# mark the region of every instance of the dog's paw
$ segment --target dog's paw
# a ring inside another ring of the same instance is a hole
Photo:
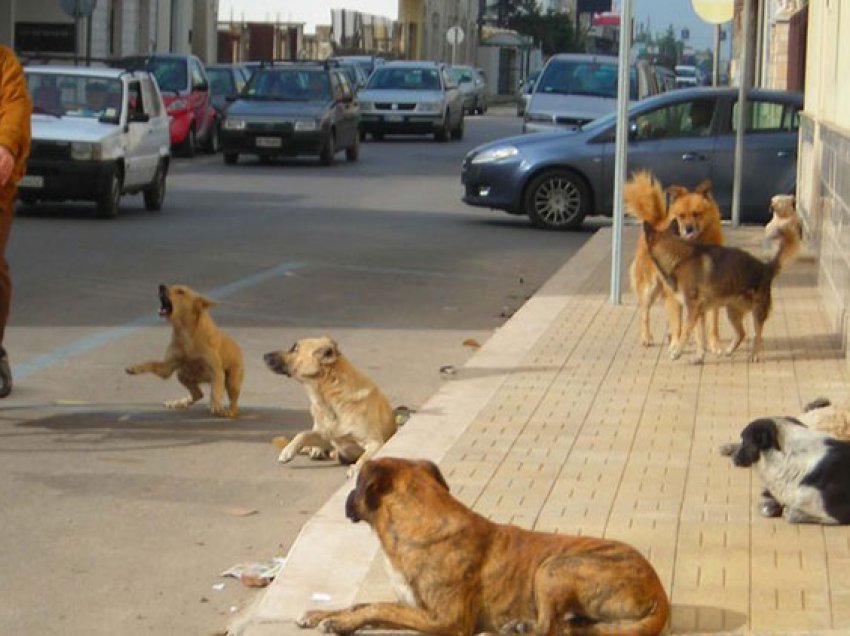
[[[679,344],[669,346],[669,354],[671,360],[677,360],[681,357],[682,353],[682,348]]]
[[[281,452],[278,457],[278,462],[283,463],[288,463],[293,460],[296,454],[295,449],[290,446],[286,446]]]
[[[141,369],[140,365],[134,365],[125,368],[125,372],[129,375],[134,375],[138,374],[142,372]]]
[[[219,405],[211,405],[210,410],[211,414],[218,417],[233,418],[237,417],[238,413],[238,409],[234,409],[233,407],[229,406],[226,407],[222,405],[218,404]]]
[[[336,634],[340,636],[346,636],[349,634],[353,633],[353,630],[345,628],[341,622],[331,618],[323,620],[319,623],[318,627],[321,632],[327,634]]]
[[[731,457],[740,447],[740,443],[726,443],[728,444],[721,445],[718,450],[719,454],[723,456]]]
[[[188,396],[183,398],[165,401],[164,406],[169,409],[176,410],[184,410],[189,408],[194,402],[190,396]]]
[[[726,350],[719,341],[714,341],[709,343],[708,350],[714,355],[718,355],[718,356],[726,354]]]
[[[783,508],[781,504],[772,498],[766,498],[761,500],[759,507],[759,511],[761,515],[768,518],[772,518],[782,516]]]
[[[757,352],[752,352],[752,353],[749,358],[750,362],[756,363],[761,361],[761,352],[755,351]]]
[[[315,461],[328,460],[330,456],[330,451],[319,447],[311,447],[308,452],[309,458]]]
[[[692,363],[696,365],[702,365],[704,362],[705,356],[705,352],[699,352],[695,354],[691,360]]]
[[[346,475],[347,479],[351,479],[356,478],[358,473],[359,469],[356,465],[352,464],[354,465],[349,466],[348,471],[347,469]]]
[[[809,523],[829,523],[824,520],[813,516],[796,508],[787,508],[784,515],[787,522],[792,524]]]
[[[315,628],[326,615],[326,612],[317,610],[312,610],[304,613],[296,620],[296,624],[301,628],[307,629],[308,628]]]

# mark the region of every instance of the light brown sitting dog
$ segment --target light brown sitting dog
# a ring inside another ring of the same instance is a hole
[[[163,361],[150,361],[128,367],[125,371],[129,374],[153,373],[166,380],[176,371],[179,382],[189,390],[189,395],[183,398],[164,402],[167,408],[186,409],[204,396],[199,384],[211,383],[211,412],[216,415],[238,417],[238,401],[244,374],[242,350],[231,337],[217,328],[208,311],[215,303],[184,285],[159,285],[160,308],[159,315],[168,319],[172,326],[172,337]],[[229,407],[224,407],[223,400],[225,389],[229,399]]]
[[[366,626],[376,629],[406,629],[433,634],[468,636],[481,632],[525,632],[537,634],[599,634],[629,636],[655,636],[664,629],[669,613],[669,601],[654,569],[638,551],[624,543],[596,538],[540,533],[490,522],[453,498],[439,469],[432,462],[382,458],[367,462],[346,502],[346,516],[354,522],[367,521],[380,540],[400,602],[363,604],[339,611],[309,610],[298,621],[299,627],[319,627],[329,633],[348,634]]]
[[[300,339],[287,351],[275,351],[264,354],[264,361],[273,372],[292,377],[303,384],[310,398],[313,430],[298,433],[279,454],[279,462],[290,462],[302,449],[310,447],[310,456],[314,459],[324,458],[334,451],[341,463],[352,464],[347,476],[353,476],[397,430],[396,418],[388,400],[372,380],[356,370],[339,349],[337,343],[327,337]]]

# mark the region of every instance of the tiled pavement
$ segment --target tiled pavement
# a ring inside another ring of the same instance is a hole
[[[749,471],[736,469],[716,452],[719,445],[734,440],[745,423],[761,415],[798,413],[806,402],[818,396],[848,402],[848,376],[840,344],[819,301],[814,260],[804,258],[781,275],[775,288],[773,313],[765,329],[765,361],[750,364],[743,349],[730,359],[709,357],[703,366],[669,359],[665,348],[640,346],[635,299],[628,291],[619,307],[608,302],[610,230],[602,230],[435,396],[385,448],[385,454],[431,458],[439,463],[456,497],[491,519],[541,530],[617,538],[638,547],[655,566],[672,600],[671,633],[850,633],[850,527],[797,526],[759,516],[755,507],[760,488]],[[291,621],[309,606],[345,606],[353,601],[393,599],[375,543],[366,529],[344,521],[342,504],[348,484],[311,521],[292,550],[286,569],[251,614],[231,631],[256,636],[299,632]],[[728,230],[732,242],[758,249],[759,229]],[[665,328],[661,303],[653,311],[653,328],[658,340]],[[633,246],[636,230],[629,226],[624,243]]]

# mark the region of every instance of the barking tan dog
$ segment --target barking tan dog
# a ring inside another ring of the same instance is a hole
[[[355,464],[349,468],[348,477],[353,476],[397,430],[396,420],[388,400],[373,381],[355,369],[330,337],[300,339],[287,351],[270,352],[264,355],[264,361],[273,372],[292,377],[303,384],[310,398],[313,430],[298,433],[279,455],[279,462],[288,463],[304,448],[311,447],[310,458],[318,459],[335,450],[340,463]]]
[[[514,526],[496,524],[475,513],[453,498],[439,469],[432,462],[382,458],[365,464],[346,503],[346,516],[354,522],[367,521],[380,540],[400,602],[364,604],[337,611],[309,611],[297,621],[302,628],[318,627],[329,633],[348,634],[367,626],[374,629],[406,629],[433,634],[467,636],[481,632],[524,632],[554,636],[561,633],[631,636],[655,636],[663,630],[670,610],[667,597],[654,569],[638,551],[623,543],[595,538],[532,532]]]
[[[669,186],[666,191],[670,199],[669,210],[665,204],[664,193],[659,184],[649,172],[641,171],[633,175],[624,188],[624,197],[628,212],[639,219],[649,223],[658,231],[666,230],[672,221],[676,220],[681,238],[693,242],[722,246],[724,240],[722,231],[720,210],[711,194],[711,181],[704,181],[692,192],[681,186]],[[641,343],[645,346],[651,346],[653,342],[650,326],[650,310],[657,298],[664,294],[671,353],[681,347],[682,306],[670,289],[664,285],[663,278],[653,263],[644,236],[640,235],[630,270],[632,288],[638,299],[641,317]],[[721,350],[717,309],[710,313],[709,349],[718,354]]]
[[[238,417],[238,401],[244,374],[243,356],[240,347],[231,337],[217,328],[208,311],[215,303],[183,285],[159,285],[160,313],[172,324],[172,337],[163,361],[150,361],[126,368],[127,374],[153,373],[166,380],[176,371],[179,382],[189,390],[189,395],[183,398],[165,402],[166,408],[185,409],[204,397],[199,385],[203,383],[211,383],[211,412],[216,415]],[[222,400],[226,389],[230,406],[225,407]]]

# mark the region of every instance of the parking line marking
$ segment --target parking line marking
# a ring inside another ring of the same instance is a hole
[[[131,321],[119,327],[109,328],[79,339],[33,359],[14,366],[14,379],[19,380],[27,378],[48,368],[77,356],[130,336],[141,328],[157,324],[159,318],[147,315]],[[296,262],[287,262],[224,285],[204,294],[214,299],[222,299],[244,289],[255,286],[285,275],[289,272],[305,267],[306,263]]]

